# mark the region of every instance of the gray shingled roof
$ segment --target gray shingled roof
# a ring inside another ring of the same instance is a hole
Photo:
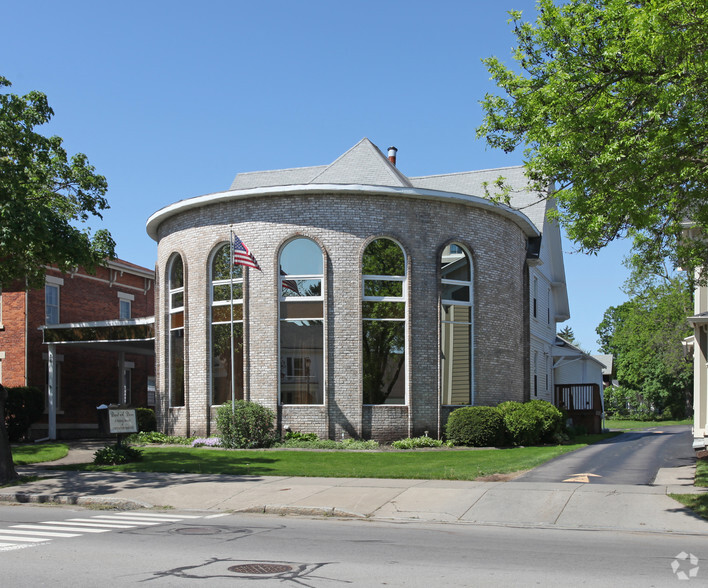
[[[524,174],[523,166],[501,168],[409,178],[414,187],[460,193],[481,197],[485,197],[484,183],[489,184],[489,190],[493,193],[495,180],[501,176],[512,189],[510,206],[524,213],[534,224],[539,230],[543,229],[546,211],[546,201],[540,198],[538,194],[527,190],[528,182]]]
[[[400,187],[413,187],[409,181],[368,138],[364,138],[358,143],[329,165],[312,167],[244,173],[237,175],[231,186],[231,190],[282,185],[317,184],[353,184]]]
[[[462,194],[484,198],[485,192],[483,184],[487,182],[493,191],[493,183],[501,175],[512,188],[510,207],[521,211],[543,233],[547,204],[538,194],[527,190],[528,183],[522,166],[408,178],[398,170],[378,148],[369,139],[364,138],[329,165],[266,171],[238,173],[231,186],[232,190],[279,186],[318,184],[364,185],[394,187],[417,188]]]

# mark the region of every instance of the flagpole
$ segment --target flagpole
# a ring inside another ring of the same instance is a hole
[[[234,235],[232,227],[230,227],[230,300],[229,304],[230,308],[230,351],[231,391],[232,415],[235,414],[235,391],[234,348],[233,296],[234,250]]]

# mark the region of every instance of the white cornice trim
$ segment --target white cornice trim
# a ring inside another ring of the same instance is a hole
[[[146,224],[147,233],[153,240],[158,241],[158,231],[160,224],[175,215],[209,205],[264,196],[308,194],[355,194],[384,195],[444,202],[458,203],[492,212],[510,220],[520,227],[527,237],[535,237],[541,235],[533,224],[523,213],[504,205],[494,203],[484,198],[456,193],[416,188],[362,185],[318,184],[277,186],[225,191],[199,196],[174,203],[159,210],[150,216]]]

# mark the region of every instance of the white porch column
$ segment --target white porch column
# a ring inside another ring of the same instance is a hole
[[[694,326],[694,400],[693,447],[697,450],[706,448],[706,438],[708,431],[708,340],[707,325],[698,321]],[[708,310],[708,287],[700,286],[695,289],[694,302],[694,312],[697,317]]]
[[[52,440],[57,440],[56,421],[57,406],[56,399],[56,371],[55,367],[56,355],[56,344],[48,344],[48,436]]]
[[[125,353],[121,351],[119,354],[118,366],[119,370],[119,393],[118,400],[119,404],[127,404],[126,392],[125,369]]]

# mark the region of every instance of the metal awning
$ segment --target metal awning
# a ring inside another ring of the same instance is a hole
[[[41,326],[44,344],[67,345],[82,348],[121,352],[132,354],[154,356],[155,321],[154,316],[131,319],[123,319],[100,321],[69,323]]]

